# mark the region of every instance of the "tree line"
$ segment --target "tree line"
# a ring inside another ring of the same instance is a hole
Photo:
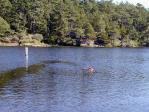
[[[64,41],[68,36],[76,38],[86,37],[91,40],[95,40],[98,42],[106,44],[111,43],[115,40],[119,40],[121,42],[125,41],[130,42],[128,41],[133,41],[137,42],[140,46],[143,45],[149,46],[149,10],[145,8],[140,4],[133,5],[127,2],[125,3],[122,2],[116,5],[112,0],[108,1],[104,0],[99,1],[93,0],[0,0],[0,37],[21,33],[32,34],[38,33],[44,35],[45,42],[49,43],[56,44],[57,39]]]

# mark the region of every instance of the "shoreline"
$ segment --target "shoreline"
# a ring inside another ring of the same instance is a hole
[[[23,34],[25,35],[21,34],[23,35],[13,35],[6,37],[0,38],[0,47],[22,47],[26,46],[31,47],[75,47],[92,48],[136,48],[149,47],[147,46],[143,46],[137,42],[136,41],[126,42],[121,43],[120,41],[116,41],[116,39],[114,43],[110,42],[106,44],[98,43],[94,40],[90,40],[86,39],[84,40],[80,40],[78,44],[77,43],[77,39],[73,39],[72,43],[65,42],[61,41],[63,42],[58,42],[58,41],[52,44],[48,44],[51,42],[46,43],[46,41],[44,41],[44,37],[40,34]]]
[[[12,43],[7,44],[3,43],[5,44],[0,44],[0,47],[27,47],[40,48],[50,48],[54,47],[61,48],[69,47],[69,48],[73,47],[84,48],[149,48],[145,46],[131,47],[113,47],[99,46],[65,46],[53,45],[45,44],[39,45],[41,44],[37,45],[32,45],[34,44],[30,45],[20,45]]]

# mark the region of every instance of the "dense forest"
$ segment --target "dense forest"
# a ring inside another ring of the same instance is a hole
[[[43,41],[50,44],[69,45],[73,45],[74,40],[78,43],[74,45],[80,45],[80,40],[85,39],[94,41],[94,43],[98,45],[109,46],[128,46],[134,44],[137,46],[149,46],[149,10],[145,8],[140,4],[133,5],[128,3],[129,2],[116,4],[112,0],[108,1],[104,0],[99,1],[95,0],[0,0],[0,37],[6,37],[9,35],[13,35],[25,33],[26,34],[42,34],[44,38]]]

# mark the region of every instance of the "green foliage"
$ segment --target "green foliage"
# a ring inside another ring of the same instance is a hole
[[[90,23],[86,23],[84,26],[85,31],[84,32],[85,36],[92,37],[96,36],[95,35],[94,33],[95,33],[93,28],[91,24]]]
[[[6,22],[3,18],[0,17],[0,35],[4,35],[5,33],[10,31],[10,27],[8,23],[7,24],[7,20]]]
[[[0,0],[0,15],[1,17],[5,17],[9,11],[10,11],[12,6],[9,0]]]
[[[53,44],[55,44],[57,39],[57,36],[53,35],[52,35],[48,38],[47,42]]]
[[[91,39],[95,40],[99,35],[105,43],[109,44],[113,38],[116,40],[120,40],[123,44],[123,40],[136,41],[143,45],[144,43],[148,43],[149,31],[149,10],[144,8],[141,4],[133,5],[128,3],[124,3],[116,4],[111,1],[113,0],[103,0],[99,1],[95,0],[0,0],[0,18],[1,16],[0,23],[0,29],[1,27],[0,33],[3,34],[10,29],[15,32],[20,33],[24,32],[27,33],[35,33],[42,34],[45,38],[49,38],[46,40],[51,43],[55,43],[56,39],[58,38],[62,40],[67,40],[66,38],[69,32],[75,32],[78,37],[87,36]],[[112,31],[116,36],[110,35]]]

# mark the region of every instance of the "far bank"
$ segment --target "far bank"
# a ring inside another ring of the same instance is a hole
[[[140,47],[147,47],[149,46],[144,44],[141,45],[138,41],[134,40],[127,39],[123,40],[118,39],[114,38],[112,39],[108,42],[103,41],[100,37],[99,37],[95,39],[91,39],[85,36],[81,37],[73,37],[70,35],[63,39],[64,38],[58,38],[53,42],[45,38],[40,34],[19,34],[15,35],[10,35],[6,37],[1,37],[0,40],[0,46],[22,46],[39,47],[51,47],[68,46],[86,47],[100,47],[98,48],[105,47],[109,48],[118,47],[133,47],[131,48]]]

